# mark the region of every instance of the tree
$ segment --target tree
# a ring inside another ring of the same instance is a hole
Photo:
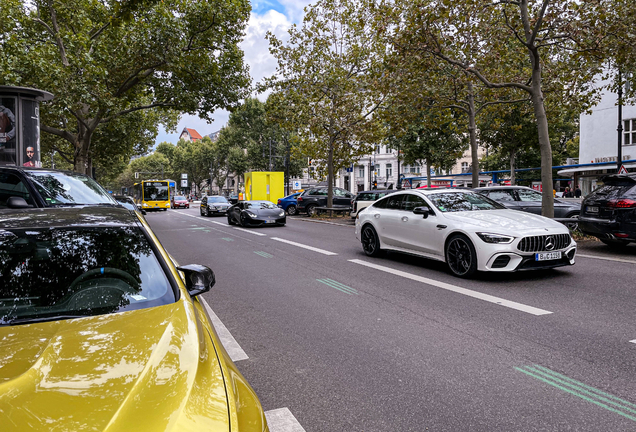
[[[460,3],[449,0],[421,0],[414,3],[409,1],[404,15],[407,20],[405,31],[410,32],[410,38],[418,43],[417,47],[472,75],[488,88],[499,89],[516,89],[527,93],[532,102],[534,116],[536,120],[541,156],[541,177],[543,185],[542,214],[551,218],[554,214],[552,188],[552,153],[545,103],[545,97],[556,97],[564,103],[575,103],[582,107],[590,100],[580,96],[592,94],[588,86],[594,75],[600,71],[602,52],[597,31],[598,19],[605,6],[602,2],[580,2],[573,0],[544,0],[540,1],[520,0],[509,0],[487,3],[477,0],[465,0]],[[462,56],[461,45],[469,45],[479,56]]]
[[[333,206],[333,185],[335,172],[341,168],[349,166],[361,156],[368,153],[379,139],[380,123],[373,115],[384,99],[381,82],[386,46],[379,33],[372,31],[377,18],[374,0],[351,1],[347,0],[320,0],[308,8],[301,29],[294,26],[289,30],[289,41],[284,43],[269,32],[270,51],[278,62],[277,77],[272,77],[265,84],[274,90],[287,102],[279,106],[286,108],[286,114],[279,117],[285,120],[284,129],[298,131],[298,150],[303,156],[323,162],[328,180],[328,207]]]
[[[248,0],[222,0],[210,2],[167,0],[122,2],[115,0],[92,2],[85,0],[66,1],[38,0],[29,3],[19,0],[5,0],[2,7],[4,16],[0,31],[0,41],[3,47],[0,66],[3,71],[0,83],[40,88],[55,93],[55,99],[41,108],[42,130],[57,137],[50,145],[72,161],[77,172],[90,170],[92,157],[105,154],[116,155],[133,153],[134,145],[150,131],[155,133],[159,122],[173,127],[179,113],[197,114],[207,120],[216,108],[233,108],[244,95],[249,82],[247,68],[243,63],[243,54],[239,47],[250,12]],[[137,117],[137,127],[126,127],[128,139],[117,142],[127,146],[110,148],[112,141],[104,137],[95,141],[103,127],[115,121],[121,126],[123,119],[141,111],[148,113]],[[70,144],[61,148],[63,142]]]

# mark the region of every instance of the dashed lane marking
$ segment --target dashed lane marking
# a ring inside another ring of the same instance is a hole
[[[636,264],[636,260],[629,260],[617,258],[599,256],[593,255],[589,255],[577,253],[575,257],[580,257],[587,258],[605,260],[619,262],[634,264]]]
[[[249,233],[254,235],[261,236],[266,236],[266,234],[261,233],[246,229],[243,228],[233,227],[236,231],[237,230]]]
[[[203,297],[199,297],[212,321],[212,323],[220,339],[222,344],[233,362],[244,360],[249,358],[225,326],[213,311],[207,302]]]
[[[265,258],[273,258],[273,255],[270,254],[263,251],[255,251],[254,253]]]
[[[305,430],[296,419],[288,408],[282,408],[266,411],[265,410],[265,415],[270,432],[305,432]]]
[[[339,255],[336,253],[332,252],[321,249],[303,244],[284,239],[275,237],[272,237],[271,239],[302,248],[306,249],[326,255]]]
[[[548,314],[552,314],[552,312],[515,302],[506,300],[505,299],[474,291],[467,289],[443,282],[423,277],[395,269],[356,259],[348,261],[358,264],[396,275],[450,291],[496,304],[538,316]]]

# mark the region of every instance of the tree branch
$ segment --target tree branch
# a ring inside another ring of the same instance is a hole
[[[101,124],[111,121],[117,117],[133,112],[158,107],[172,107],[177,106],[173,103],[169,103],[163,102],[161,103],[154,103],[149,105],[141,106],[121,111],[108,117],[103,118],[98,122]]]
[[[63,139],[72,143],[74,143],[75,139],[76,139],[75,135],[72,134],[67,131],[62,130],[45,125],[41,125],[40,127],[42,131],[55,135],[62,138]]]

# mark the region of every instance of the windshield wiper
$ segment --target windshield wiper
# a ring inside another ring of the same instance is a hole
[[[16,325],[28,323],[32,323],[62,320],[80,318],[84,318],[89,315],[54,315],[52,316],[40,317],[22,318],[18,318],[2,322],[0,325]]]

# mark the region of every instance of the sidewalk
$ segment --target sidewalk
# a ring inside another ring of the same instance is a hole
[[[345,217],[308,217],[304,216],[300,217],[294,216],[288,216],[288,219],[305,221],[307,222],[322,223],[334,225],[355,226],[355,219],[353,219],[348,215]]]

